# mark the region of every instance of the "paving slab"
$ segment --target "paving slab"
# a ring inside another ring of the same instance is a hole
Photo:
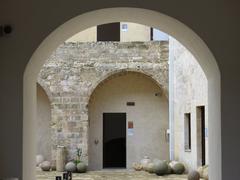
[[[126,170],[103,170],[101,171],[89,171],[86,173],[81,174],[79,173],[73,173],[73,180],[187,180],[187,175],[174,175],[162,176],[158,176],[154,174],[150,174],[146,172],[142,171]],[[37,170],[37,180],[55,180],[55,176],[59,175],[63,174],[55,171],[52,171],[46,172],[39,170]]]

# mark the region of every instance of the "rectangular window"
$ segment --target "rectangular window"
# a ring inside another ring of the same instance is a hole
[[[128,31],[128,24],[122,24],[121,26],[121,30],[124,32]]]
[[[189,113],[185,113],[184,116],[184,133],[185,147],[185,151],[191,151],[191,114]]]
[[[97,41],[120,41],[120,22],[115,22],[117,23],[112,23],[100,25],[97,26]]]
[[[150,31],[150,40],[153,41],[154,40],[153,35],[153,28],[151,26]]]

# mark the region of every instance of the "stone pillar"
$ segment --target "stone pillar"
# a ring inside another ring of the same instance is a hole
[[[63,172],[65,168],[66,158],[66,148],[63,146],[57,146],[57,150],[56,163],[56,170],[60,172]]]

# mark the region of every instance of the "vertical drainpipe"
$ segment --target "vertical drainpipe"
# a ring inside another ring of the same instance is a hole
[[[170,160],[174,160],[174,60],[172,43],[171,38],[173,38],[169,36],[169,125],[170,137],[169,142],[170,156]]]

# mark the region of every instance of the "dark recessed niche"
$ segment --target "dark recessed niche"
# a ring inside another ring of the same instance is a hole
[[[135,102],[127,102],[126,105],[129,106],[135,106]]]
[[[8,25],[0,25],[0,37],[3,36],[8,35],[12,33],[12,26]]]
[[[12,27],[9,25],[5,25],[3,29],[4,33],[6,34],[10,34],[12,31]]]

